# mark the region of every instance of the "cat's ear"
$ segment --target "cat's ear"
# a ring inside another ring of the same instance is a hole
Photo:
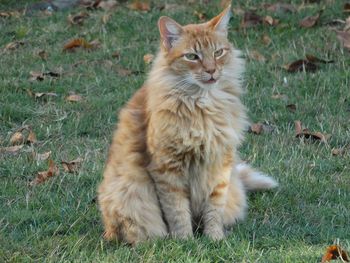
[[[165,16],[162,16],[158,21],[158,25],[161,37],[162,43],[166,50],[168,50],[172,48],[175,41],[179,39],[183,30],[181,26],[176,22],[170,18]]]
[[[212,19],[208,22],[209,26],[213,28],[217,33],[227,36],[228,28],[229,21],[231,17],[231,5],[227,6],[229,7],[226,7],[224,11],[223,11],[217,16]]]

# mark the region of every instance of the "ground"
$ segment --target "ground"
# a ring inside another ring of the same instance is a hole
[[[344,249],[350,251],[350,159],[349,148],[342,154],[332,155],[332,150],[349,147],[350,140],[350,55],[337,40],[335,31],[326,23],[336,19],[344,19],[348,16],[343,11],[343,1],[330,0],[301,6],[302,1],[292,1],[300,9],[293,13],[274,13],[261,8],[262,1],[240,1],[233,2],[233,7],[246,10],[255,8],[260,16],[270,15],[281,20],[277,26],[260,25],[245,30],[240,27],[241,15],[235,14],[230,23],[229,38],[247,56],[246,93],[242,98],[249,111],[251,122],[266,122],[275,129],[257,135],[249,132],[241,148],[242,158],[277,179],[281,186],[275,191],[249,194],[249,210],[247,219],[236,225],[225,241],[213,242],[202,236],[189,241],[167,240],[151,241],[134,248],[103,240],[101,219],[95,199],[97,186],[100,182],[110,140],[117,118],[117,111],[143,83],[150,68],[142,59],[146,53],[154,54],[158,47],[157,19],[162,15],[169,15],[182,24],[200,22],[196,11],[210,18],[220,11],[220,1],[199,1],[195,3],[184,1],[167,1],[175,5],[162,10],[160,1],[154,1],[149,12],[129,10],[124,2],[107,18],[103,10],[87,11],[90,15],[81,26],[68,24],[67,15],[80,12],[81,8],[58,11],[50,15],[40,12],[27,16],[0,18],[0,47],[1,51],[0,78],[0,147],[10,146],[10,139],[14,132],[24,125],[29,125],[38,139],[34,145],[27,144],[15,154],[0,152],[0,261],[11,262],[282,262],[319,262],[328,245],[339,242]],[[335,63],[321,64],[318,71],[289,73],[282,66],[303,57],[308,53]],[[48,161],[36,161],[32,153],[43,153],[51,150],[51,158],[61,169],[60,174],[37,186],[29,186],[39,171],[47,171]],[[305,127],[331,136],[326,143],[295,138],[294,120],[300,120]],[[63,52],[63,46],[70,40],[81,36],[89,42],[97,38],[102,45],[93,51],[78,49],[74,52]],[[85,160],[76,174],[63,171],[60,161],[78,158]],[[325,8],[317,25],[311,28],[300,28],[299,21],[306,16],[315,14],[323,8]],[[6,1],[0,3],[0,11],[13,10],[34,1]],[[30,71],[63,73],[57,78],[46,75],[44,81],[30,80]],[[72,92],[81,95],[83,100],[71,103],[65,99]],[[34,97],[38,92],[55,92],[57,96]],[[253,59],[252,50],[266,57],[265,61]],[[17,41],[24,41],[17,48],[5,48],[8,44]],[[272,40],[269,46],[261,40],[265,34]],[[44,60],[37,54],[44,49],[49,56]],[[295,112],[287,109],[286,104],[296,104]]]

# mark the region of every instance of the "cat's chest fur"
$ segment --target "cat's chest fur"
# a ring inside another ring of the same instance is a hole
[[[233,95],[218,91],[215,93],[209,93],[205,95],[192,100],[192,98],[172,101],[168,104],[173,106],[172,111],[166,109],[160,112],[160,118],[151,119],[151,132],[155,134],[152,144],[154,146],[154,151],[163,149],[165,154],[168,156],[171,162],[178,162],[184,174],[193,173],[193,170],[199,171],[204,169],[208,170],[210,167],[222,162],[228,152],[232,152],[241,139],[242,128],[244,120],[244,114],[240,112],[242,109],[239,99]]]

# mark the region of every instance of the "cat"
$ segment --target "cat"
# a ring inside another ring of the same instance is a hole
[[[119,123],[115,132],[104,171],[104,178],[98,189],[98,199],[105,230],[104,237],[109,240],[116,239],[133,245],[150,239],[170,236],[176,238],[191,238],[197,229],[215,241],[225,238],[225,228],[232,226],[238,219],[243,219],[247,208],[246,194],[247,190],[269,189],[277,186],[277,181],[253,169],[247,164],[240,161],[237,150],[243,139],[243,133],[248,124],[245,108],[239,98],[242,93],[242,76],[244,72],[244,62],[239,51],[234,48],[227,38],[230,9],[230,5],[222,13],[205,23],[182,26],[170,18],[162,16],[158,22],[160,34],[160,49],[145,84],[138,90],[119,114]]]

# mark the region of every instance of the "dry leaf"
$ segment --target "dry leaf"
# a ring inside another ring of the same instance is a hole
[[[123,77],[132,75],[133,72],[131,70],[120,67],[122,66],[118,66],[117,65],[116,70],[119,76]]]
[[[36,153],[35,152],[34,157],[38,162],[46,160],[50,157],[52,152],[50,151],[40,154],[41,153]]]
[[[306,17],[299,22],[299,25],[304,28],[310,28],[314,26],[315,26],[318,21],[320,17],[322,12],[319,12],[317,15],[311,16]]]
[[[268,35],[264,34],[262,38],[262,41],[265,46],[269,46],[270,45],[272,41],[270,37]]]
[[[343,12],[348,13],[350,13],[350,3],[345,3],[343,7]]]
[[[263,125],[260,123],[255,123],[250,126],[250,130],[249,131],[253,133],[258,135],[261,134],[262,130],[263,132]]]
[[[34,98],[35,98],[38,99],[36,98],[51,97],[55,97],[59,96],[55,93],[51,92],[37,92],[39,93],[34,93]]]
[[[82,100],[83,99],[81,95],[75,94],[71,94],[64,99],[71,102],[78,102]]]
[[[23,148],[23,144],[21,145],[12,146],[6,147],[1,147],[0,149],[0,153],[5,153],[14,154],[16,153]]]
[[[36,136],[35,133],[31,130],[30,129],[28,136],[26,140],[26,144],[27,143],[33,144],[37,142]]]
[[[85,49],[91,49],[92,47],[85,39],[81,38],[77,38],[70,41],[66,44],[64,45],[63,50],[64,51],[73,51],[77,48],[81,47]]]
[[[89,10],[93,9],[97,9],[98,6],[102,0],[80,0],[79,2],[79,6],[80,5],[88,9]]]
[[[20,46],[24,45],[24,42],[22,41],[13,41],[15,42],[11,42],[6,45],[4,49],[5,51],[8,50],[14,50],[20,47]]]
[[[116,51],[112,53],[112,57],[118,59],[120,58],[120,53],[117,51]]]
[[[266,60],[266,58],[260,53],[256,50],[251,50],[253,51],[249,51],[249,56],[250,58],[261,62],[265,62]]]
[[[258,25],[263,23],[263,18],[255,13],[251,11],[248,11],[244,13],[244,16],[240,26],[243,28],[246,28]]]
[[[61,162],[61,163],[63,167],[65,172],[72,173],[76,173],[80,167],[83,160],[83,159],[79,157],[79,158],[76,159],[68,162],[64,161]]]
[[[103,18],[101,19],[103,24],[108,24],[106,23],[110,20],[111,14],[105,14],[101,17]]]
[[[0,17],[7,18],[12,17],[19,18],[21,15],[21,13],[17,11],[11,11],[9,12],[0,12]]]
[[[349,32],[343,31],[336,31],[337,37],[338,39],[346,49],[350,51],[350,30]]]
[[[54,72],[50,71],[46,72],[42,72],[30,71],[29,73],[31,77],[28,79],[31,81],[36,81],[34,80],[42,81],[44,80],[46,76],[53,77],[53,78],[57,78],[61,76],[61,73]]]
[[[139,11],[143,11],[147,12],[150,11],[150,4],[148,2],[134,1],[134,2],[128,5],[128,8],[132,10]]]
[[[343,148],[333,148],[331,151],[332,155],[334,156],[343,155],[345,151]]]
[[[292,73],[300,71],[311,72],[315,72],[318,68],[319,70],[319,66],[307,60],[301,59],[288,64],[283,66],[287,71]]]
[[[154,55],[152,54],[145,54],[143,57],[143,59],[146,64],[150,64],[153,60],[154,59]]]
[[[286,107],[289,111],[294,112],[295,112],[297,108],[295,104],[290,104],[286,105]]]
[[[278,19],[274,19],[274,18],[270,16],[266,16],[263,18],[263,22],[271,26],[275,26],[279,24],[279,20]]]
[[[10,141],[11,145],[19,145],[24,143],[24,137],[22,133],[18,131],[16,132],[11,136]]]
[[[203,12],[200,12],[196,10],[193,12],[194,16],[195,16],[201,21],[205,21],[207,19],[207,15]]]
[[[296,12],[297,10],[294,6],[290,4],[277,2],[278,3],[272,4],[268,4],[263,6],[268,10],[268,11],[278,13],[289,13]]]
[[[40,50],[37,54],[41,59],[46,60],[47,60],[48,57],[48,53],[44,50]]]
[[[276,94],[274,94],[270,97],[273,99],[282,99],[283,101],[287,101],[288,100],[288,96],[284,94],[278,93]]]
[[[321,263],[329,262],[330,260],[334,260],[339,259],[343,261],[341,262],[350,262],[350,259],[347,252],[344,250],[338,245],[332,245],[328,247],[325,254],[324,254],[322,258]]]
[[[108,11],[115,8],[117,5],[117,1],[113,0],[108,0],[106,1],[101,1],[97,6],[97,8],[100,8],[106,11]]]
[[[327,139],[330,137],[325,135],[320,132],[311,132],[307,129],[305,128],[303,129],[300,121],[295,121],[295,129],[296,137],[299,138],[304,138],[309,139],[318,140],[322,142],[327,142]]]
[[[90,48],[92,49],[96,49],[101,47],[101,42],[97,39],[92,40],[94,41],[89,42]]]
[[[68,22],[73,25],[82,25],[84,21],[88,16],[89,18],[89,14],[85,12],[79,12],[79,13],[74,15],[70,14],[67,19],[68,19]]]
[[[47,171],[39,172],[34,180],[30,182],[30,185],[33,186],[40,184],[48,180],[50,178],[59,175],[59,170],[52,159],[49,159],[49,167]]]

